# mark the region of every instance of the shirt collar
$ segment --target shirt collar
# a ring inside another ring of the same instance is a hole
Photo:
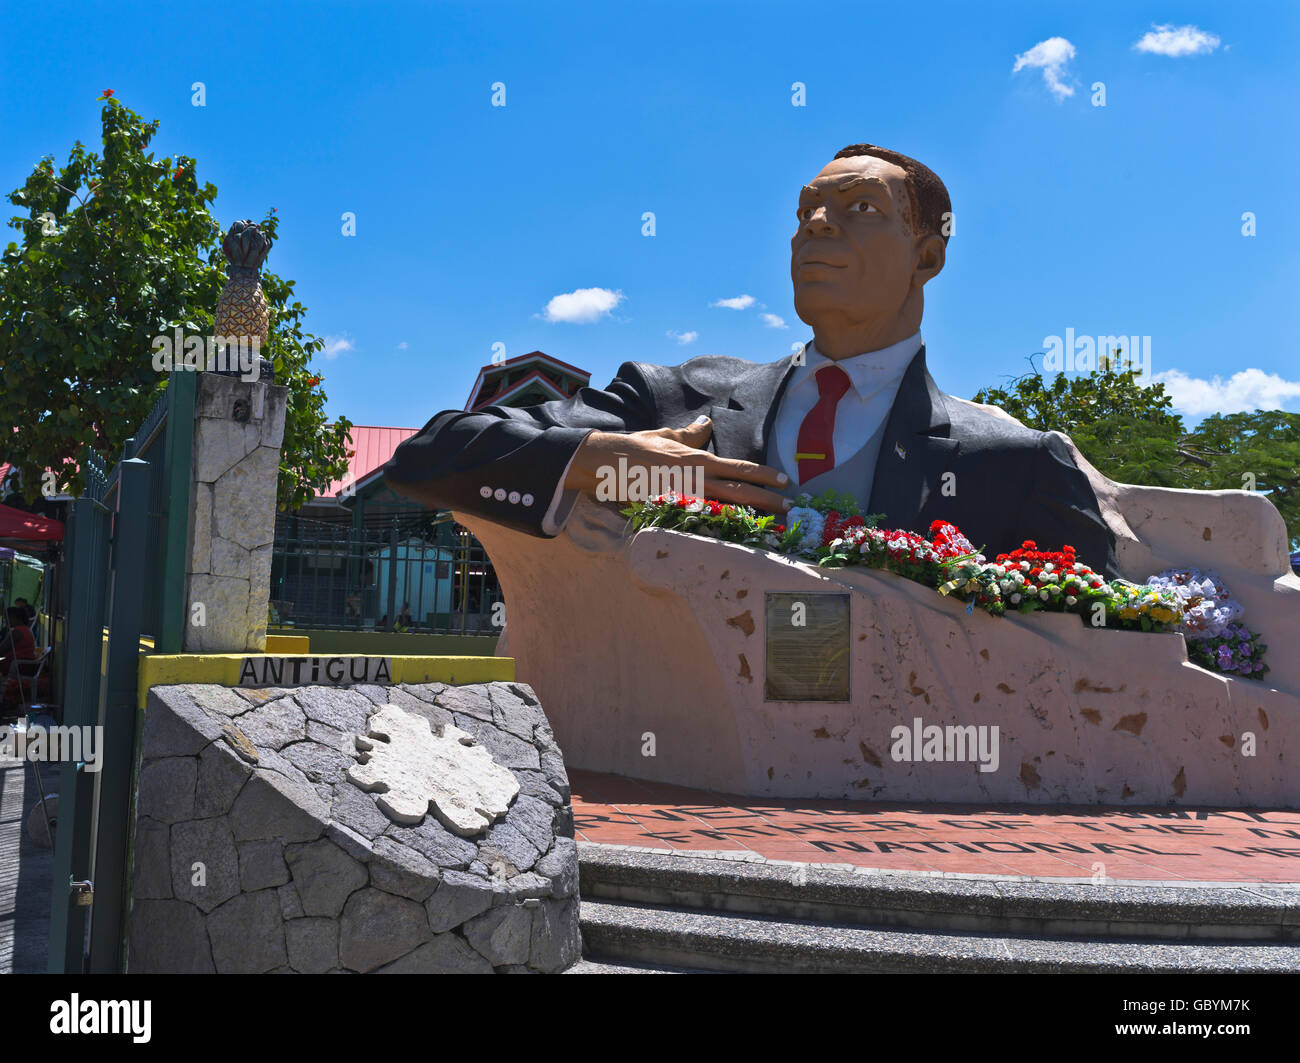
[[[835,363],[848,373],[854,390],[861,397],[872,395],[885,385],[901,380],[912,360],[923,344],[919,331],[910,337],[884,348],[842,359]],[[805,346],[805,365],[798,370],[799,376],[790,382],[792,388],[813,380],[818,369],[834,361],[816,349],[814,340]]]

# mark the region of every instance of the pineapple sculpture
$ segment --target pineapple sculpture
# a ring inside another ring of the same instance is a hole
[[[255,338],[260,346],[266,342],[269,329],[269,313],[267,301],[261,289],[260,272],[271,247],[271,240],[252,220],[241,220],[233,223],[223,241],[222,249],[229,262],[229,277],[218,301],[214,329],[217,337],[239,337],[242,343],[249,346]],[[235,351],[227,351],[226,375],[239,375]],[[272,363],[259,357],[261,364],[259,375],[263,380],[271,377]]]

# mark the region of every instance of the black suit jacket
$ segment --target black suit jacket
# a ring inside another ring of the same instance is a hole
[[[583,388],[570,398],[522,408],[490,406],[473,412],[447,411],[433,418],[419,433],[401,444],[383,471],[393,489],[428,506],[477,515],[528,534],[543,535],[542,520],[574,452],[590,430],[630,432],[662,427],[683,428],[703,413],[713,418],[710,450],[722,456],[763,463],[780,400],[794,367],[793,355],[773,363],[756,363],[710,354],[674,367],[626,362],[606,390]],[[1013,550],[1030,537],[1046,550],[1073,544],[1080,559],[1109,576],[1116,575],[1113,536],[1101,517],[1095,493],[1060,433],[1040,433],[955,399],[939,390],[927,371],[923,346],[907,368],[888,418],[866,512],[886,514],[882,525],[927,534],[934,518],[949,519],[989,555]]]

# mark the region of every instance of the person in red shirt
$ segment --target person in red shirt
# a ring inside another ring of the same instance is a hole
[[[21,606],[10,606],[6,611],[10,628],[0,640],[0,679],[9,675],[11,664],[14,659],[21,661],[35,661],[37,656],[35,640],[29,627],[26,612]]]

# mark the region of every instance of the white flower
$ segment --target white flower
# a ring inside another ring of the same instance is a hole
[[[796,549],[802,552],[811,552],[820,547],[825,523],[825,517],[815,510],[807,507],[796,506],[790,509],[786,516],[786,524],[789,528],[797,523],[801,537]]]
[[[1019,603],[1023,596],[1019,593],[1013,593],[1010,597],[1010,601],[1014,604]]]
[[[694,514],[702,511],[705,507],[704,501],[700,499],[696,499],[685,507],[686,512]]]
[[[1065,600],[1068,605],[1073,606],[1078,603],[1078,598],[1072,595],[1067,595]]]
[[[1215,571],[1203,572],[1191,567],[1183,569],[1169,569],[1149,578],[1146,584],[1151,588],[1172,593],[1183,607],[1185,615],[1185,629],[1187,637],[1196,639],[1212,638],[1221,634],[1228,625],[1243,615],[1244,609],[1231,595]]]

